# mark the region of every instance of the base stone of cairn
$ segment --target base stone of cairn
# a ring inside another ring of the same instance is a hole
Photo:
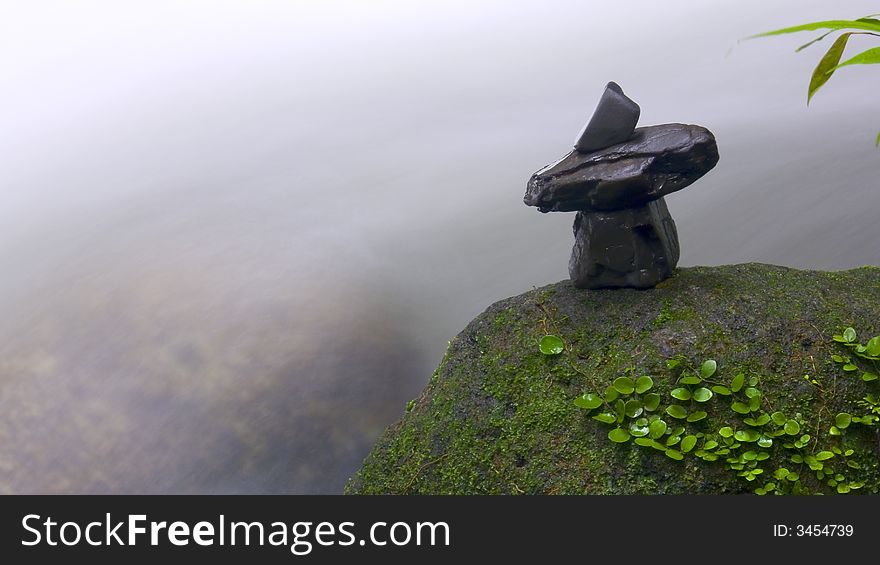
[[[679,245],[675,224],[663,198],[649,202],[646,206],[606,212],[577,212],[573,227],[575,240],[569,265],[569,275],[575,287],[590,289],[623,287],[638,288],[650,288],[671,275],[679,258]]]

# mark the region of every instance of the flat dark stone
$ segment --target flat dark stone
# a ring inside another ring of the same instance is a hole
[[[609,82],[591,118],[579,135],[575,145],[575,150],[584,153],[596,151],[625,141],[631,137],[638,121],[640,113],[640,107],[624,94],[620,86],[613,82]]]
[[[637,128],[628,141],[588,154],[573,151],[561,160],[538,171],[529,180],[524,198],[525,203],[542,211],[609,211],[640,206],[688,186],[714,167],[719,158],[715,137],[709,130],[700,126],[673,123]]]
[[[664,200],[660,198],[640,207],[608,212],[578,212],[573,226],[575,242],[569,264],[569,275],[575,287],[588,289],[611,288],[651,288],[671,275],[678,261],[680,252],[676,227]]]

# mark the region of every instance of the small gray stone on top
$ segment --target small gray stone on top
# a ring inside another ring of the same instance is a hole
[[[621,87],[614,82],[609,82],[591,118],[579,135],[575,144],[575,148],[578,152],[587,153],[606,148],[629,139],[635,129],[640,113],[640,107],[623,93]]]

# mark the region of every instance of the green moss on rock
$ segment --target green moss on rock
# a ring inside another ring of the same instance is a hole
[[[578,290],[565,281],[500,301],[478,316],[455,338],[429,384],[402,418],[387,430],[346,488],[346,493],[447,494],[712,494],[752,492],[756,486],[719,465],[688,458],[680,462],[631,443],[617,445],[607,440],[607,427],[589,418],[571,402],[585,390],[601,391],[628,369],[653,376],[659,392],[667,398],[674,376],[666,369],[665,360],[680,354],[696,364],[709,357],[717,360],[720,374],[732,375],[743,371],[761,376],[761,389],[776,409],[802,412],[808,421],[841,411],[859,412],[854,403],[870,388],[855,376],[843,375],[829,357],[840,350],[829,338],[846,326],[856,327],[862,336],[880,334],[880,268],[866,267],[835,273],[797,270],[762,264],[683,268],[653,290]],[[873,430],[867,428],[847,435],[864,455],[860,478],[868,484],[860,492],[878,491],[878,442]],[[565,355],[547,357],[536,346],[544,333],[560,335],[569,350]],[[731,416],[720,403],[706,421],[708,428]],[[765,467],[790,466],[781,449]],[[806,373],[826,384],[824,393],[802,378]]]

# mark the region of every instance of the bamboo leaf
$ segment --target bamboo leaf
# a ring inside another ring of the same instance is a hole
[[[822,85],[824,85],[830,78],[839,62],[851,33],[846,33],[838,37],[820,61],[813,73],[809,84],[807,104]]]
[[[876,64],[880,63],[880,47],[876,47],[867,50],[837,65],[835,69],[854,64]]]
[[[822,40],[829,35],[835,32],[837,30],[832,30],[825,33],[805,44],[797,48],[795,52],[799,52],[812,45],[813,44]]]
[[[869,31],[880,31],[880,22],[865,18],[860,20],[835,20],[815,22],[801,25],[778,29],[750,36],[745,39],[749,39],[779,35],[799,32],[804,31],[813,31],[823,29],[837,30],[844,29],[857,29]]]

